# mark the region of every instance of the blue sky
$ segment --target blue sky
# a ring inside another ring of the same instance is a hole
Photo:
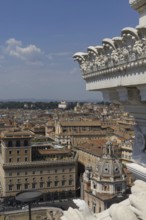
[[[41,0],[0,0],[0,87],[0,99],[28,98],[45,99],[70,100],[96,100],[101,99],[100,93],[86,91],[85,82],[82,78],[78,63],[73,61],[72,55],[79,51],[85,52],[88,46],[100,45],[103,38],[119,36],[122,29],[126,27],[135,27],[138,23],[138,14],[130,8],[128,0]]]

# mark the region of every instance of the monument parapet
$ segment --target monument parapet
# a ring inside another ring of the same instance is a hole
[[[146,167],[146,4],[146,0],[129,0],[130,6],[139,13],[139,24],[135,28],[131,27],[126,27],[121,30],[121,35],[117,37],[110,38],[106,38],[102,40],[102,45],[96,46],[89,46],[86,53],[78,52],[73,55],[74,60],[78,61],[82,72],[82,76],[86,83],[86,89],[90,91],[101,91],[103,95],[104,101],[111,102],[121,103],[124,107],[126,111],[130,112],[135,118],[136,122],[135,131],[135,142],[133,148],[133,159],[135,163],[143,167]],[[131,164],[129,168],[139,179],[146,181],[146,168],[142,169],[139,173],[139,168],[135,166],[131,168]]]

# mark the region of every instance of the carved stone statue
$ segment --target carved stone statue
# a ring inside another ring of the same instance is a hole
[[[135,141],[133,147],[133,154],[132,156],[135,162],[136,161],[138,163],[144,165],[142,166],[146,166],[146,160],[145,145],[145,138],[142,132],[138,126],[136,126],[135,129]]]
[[[142,220],[146,220],[146,210],[145,206],[146,196],[146,183],[140,180],[136,180],[134,184],[131,189],[132,194],[129,197],[128,206],[126,202],[127,201],[122,202],[118,204],[114,204],[105,212],[108,212],[108,215],[104,215],[104,213],[94,214],[91,212],[88,206],[85,202],[85,201],[79,199],[75,200],[72,200],[76,203],[75,204],[80,208],[78,209],[69,208],[68,211],[64,211],[64,213],[62,217],[61,216],[61,220],[137,220],[141,219]]]
[[[79,207],[79,211],[78,209],[72,209],[71,207],[67,210],[69,211],[64,211],[64,215],[61,218],[61,220],[97,220],[97,219],[91,212],[88,206],[84,200],[76,199],[77,200],[73,200],[75,204]]]

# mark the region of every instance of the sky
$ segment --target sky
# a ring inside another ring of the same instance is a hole
[[[76,101],[81,100],[85,101],[94,100],[102,100],[102,95],[98,92],[94,92],[86,91],[86,85],[82,77],[78,63],[74,61],[72,57],[75,52],[86,52],[88,46],[102,45],[102,39],[120,36],[121,30],[126,27],[135,27],[138,23],[138,16],[137,12],[130,8],[128,0],[41,0],[0,0],[0,99],[28,99],[26,98]]]

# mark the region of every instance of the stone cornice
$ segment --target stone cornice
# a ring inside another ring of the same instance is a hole
[[[125,28],[121,31],[121,36],[112,38],[112,39],[107,38],[103,39],[102,44],[102,46],[89,46],[87,49],[87,53],[77,53],[73,55],[74,60],[78,61],[80,67],[83,74],[83,78],[86,79],[93,78],[91,77],[99,76],[112,73],[117,73],[122,75],[122,71],[124,73],[126,69],[131,69],[137,67],[141,67],[146,65],[146,27],[140,26],[136,27],[138,28],[133,28],[129,27]]]
[[[141,59],[137,61],[130,62],[126,64],[122,64],[117,66],[115,66],[111,68],[101,70],[97,72],[95,71],[96,72],[91,72],[84,75],[83,74],[83,79],[89,79],[94,77],[101,76],[108,74],[109,77],[111,73],[112,74],[121,74],[122,76],[122,72],[124,73],[129,70],[137,67],[140,68],[138,67],[146,66],[146,56],[145,59]]]

